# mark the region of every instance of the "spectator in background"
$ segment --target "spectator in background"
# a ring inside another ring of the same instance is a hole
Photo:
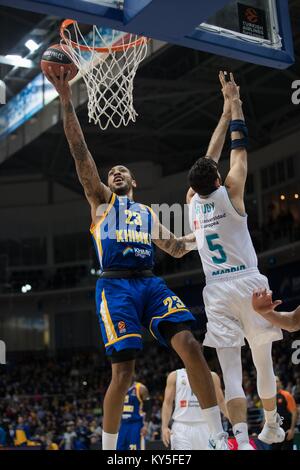
[[[74,440],[75,440],[77,436],[75,431],[74,430],[74,425],[68,425],[65,432],[63,436],[63,438],[59,445],[60,450],[61,449],[68,450],[72,450],[74,446]]]
[[[300,404],[300,378],[299,376],[296,380],[296,384],[294,385],[292,389],[292,393],[294,397],[297,404]]]
[[[3,426],[2,425],[2,421],[0,421],[0,447],[4,447],[6,444],[6,433]]]
[[[151,421],[149,422],[148,429],[148,436],[147,436],[149,440],[159,440],[161,435],[161,423],[159,419],[156,415],[154,415],[151,417]]]
[[[277,375],[276,379],[277,391],[277,407],[279,415],[283,418],[282,428],[286,431],[286,436],[285,440],[281,443],[272,444],[272,450],[293,450],[294,437],[295,433],[295,429],[297,422],[298,415],[297,406],[293,396],[287,390],[283,390],[283,386],[281,380]]]

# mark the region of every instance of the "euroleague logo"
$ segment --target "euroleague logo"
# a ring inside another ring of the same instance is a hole
[[[118,324],[118,329],[120,334],[126,333],[126,325],[124,321],[119,321]]]
[[[245,16],[246,20],[252,23],[257,23],[259,19],[259,17],[257,11],[253,8],[247,8],[245,11]]]

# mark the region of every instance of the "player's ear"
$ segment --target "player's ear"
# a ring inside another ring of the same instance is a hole
[[[135,180],[132,180],[132,184],[133,188],[137,188],[137,184]]]

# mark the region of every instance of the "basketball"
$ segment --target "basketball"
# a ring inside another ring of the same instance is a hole
[[[64,68],[64,77],[65,79],[67,74],[70,70],[69,80],[72,80],[77,74],[78,70],[75,64],[71,60],[69,56],[65,53],[60,44],[55,44],[51,46],[43,53],[41,61],[41,68],[44,74],[48,72],[48,67],[51,66],[54,73],[58,78],[60,75],[60,67],[63,66]]]

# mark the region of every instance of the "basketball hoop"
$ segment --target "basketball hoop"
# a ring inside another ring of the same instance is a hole
[[[148,38],[129,33],[124,33],[106,28],[99,28],[94,25],[88,35],[84,36],[76,20],[67,19],[62,23],[60,31],[62,48],[67,53],[78,68],[86,84],[88,95],[88,111],[89,121],[99,125],[102,130],[106,130],[111,123],[116,129],[122,125],[127,126],[130,121],[135,122],[137,115],[133,103],[133,81],[139,65],[146,56]]]

